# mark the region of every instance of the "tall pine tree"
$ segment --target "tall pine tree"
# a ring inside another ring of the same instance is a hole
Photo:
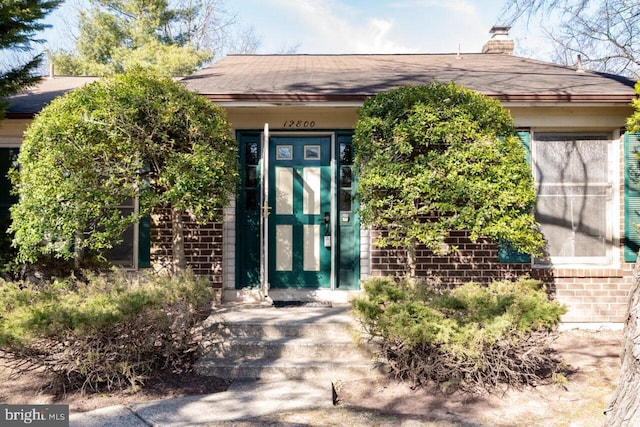
[[[69,75],[90,75],[101,76],[119,74],[136,67],[141,67],[154,70],[158,74],[177,76],[189,74],[214,57],[212,51],[194,42],[193,28],[183,28],[178,24],[193,18],[199,13],[198,5],[181,8],[173,8],[168,0],[90,0],[91,7],[80,12],[78,30],[74,48],[70,51],[60,50],[49,53],[50,60],[56,65],[56,69],[59,73]]]
[[[41,21],[47,14],[61,4],[63,0],[0,0],[0,52],[25,51],[31,50],[32,43],[40,41],[35,39],[36,34],[48,26]],[[7,106],[6,98],[18,92],[21,88],[37,82],[39,78],[34,73],[42,61],[42,54],[38,54],[20,64],[0,64],[0,118],[2,117]],[[5,58],[9,55],[1,55]]]

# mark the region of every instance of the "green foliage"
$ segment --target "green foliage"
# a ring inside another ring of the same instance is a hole
[[[12,182],[20,200],[11,208],[14,245],[19,248],[19,260],[33,262],[45,253],[66,260],[86,250],[100,254],[117,244],[126,227],[157,207],[170,207],[190,212],[200,221],[217,220],[220,209],[234,193],[237,179],[237,149],[222,109],[170,79],[154,77],[151,73],[137,69],[126,74],[104,79],[57,98],[41,112],[27,130],[18,160],[21,168],[11,171]],[[136,214],[122,216],[117,206],[134,197],[139,197],[140,210]]]
[[[197,49],[190,43],[191,35],[183,33],[173,34],[170,29],[173,22],[186,15],[192,19],[193,10],[170,8],[166,0],[128,0],[115,2],[111,0],[91,0],[92,7],[80,13],[77,39],[74,51],[63,50],[49,53],[50,60],[55,64],[59,73],[70,75],[91,75],[102,76],[122,73],[136,67],[148,68],[155,72],[173,76],[180,76],[190,74],[203,64],[212,59],[213,53],[205,49]]]
[[[455,289],[436,291],[424,285],[411,285],[407,282],[396,283],[390,277],[369,279],[364,285],[365,295],[354,299],[352,303],[355,312],[370,335],[379,339],[381,351],[390,363],[393,372],[399,377],[410,378],[417,383],[424,383],[428,380],[443,382],[453,381],[460,387],[471,389],[488,384],[494,385],[508,378],[507,382],[522,380],[521,375],[529,376],[540,367],[528,365],[527,357],[511,361],[520,350],[531,353],[531,343],[536,349],[536,354],[545,351],[543,345],[531,338],[549,331],[557,325],[567,308],[548,299],[545,288],[537,281],[521,277],[517,282],[497,281],[487,286],[469,283]],[[541,360],[531,356],[536,364]]]
[[[42,23],[43,18],[60,4],[63,0],[0,0],[0,51],[3,57],[9,57],[8,52],[19,50],[24,51],[30,49],[30,43],[36,41],[33,35],[49,26]],[[42,55],[37,55],[21,64],[0,62],[0,120],[3,116],[8,103],[3,99],[16,93],[23,87],[31,85],[38,81],[39,77],[32,75],[42,61]]]
[[[632,100],[632,106],[634,110],[633,114],[627,119],[627,130],[630,132],[640,132],[640,98],[636,97],[636,98]],[[636,94],[640,95],[640,80],[635,85],[635,90]]]
[[[209,312],[214,292],[207,279],[197,277],[189,272],[179,276],[164,277],[148,276],[141,278],[126,277],[123,273],[97,276],[89,274],[87,282],[79,282],[71,279],[37,286],[25,284],[0,281],[0,348],[71,381],[73,386],[110,387],[114,382],[135,384],[155,369],[173,365],[180,365],[195,349],[191,328]]]
[[[378,244],[409,247],[417,241],[437,251],[450,230],[469,230],[472,241],[482,237],[509,242],[520,252],[539,252],[544,245],[531,209],[535,201],[533,180],[524,149],[515,132],[510,115],[498,101],[451,83],[436,83],[425,86],[407,86],[376,95],[364,103],[355,130],[355,164],[359,172],[357,194],[361,201],[360,213],[363,223],[383,228],[390,234]]]

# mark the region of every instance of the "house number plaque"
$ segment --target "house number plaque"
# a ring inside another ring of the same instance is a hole
[[[285,120],[283,124],[284,129],[285,128],[313,128],[316,126],[316,122],[313,120]]]

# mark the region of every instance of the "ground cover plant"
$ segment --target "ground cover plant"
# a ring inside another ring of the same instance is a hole
[[[197,347],[194,327],[209,314],[214,292],[206,278],[199,278],[189,272],[174,276],[128,276],[124,272],[88,276],[84,281],[69,279],[44,283],[38,285],[0,281],[0,350],[13,359],[20,370],[42,369],[68,389],[99,391],[139,386],[147,376],[160,369],[185,370],[195,358]]]
[[[549,349],[552,332],[566,309],[558,303],[549,300],[545,289],[540,282],[527,278],[522,278],[515,281],[496,281],[487,286],[469,283],[454,289],[439,289],[407,281],[395,282],[391,277],[369,279],[364,285],[364,295],[353,300],[352,305],[365,330],[378,345],[380,354],[389,367],[391,375],[421,387],[435,381],[444,392],[458,389],[473,393],[492,391],[502,386],[534,385],[546,378],[561,372],[562,364]]]

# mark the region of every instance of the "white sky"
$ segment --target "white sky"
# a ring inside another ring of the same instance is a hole
[[[296,46],[296,53],[435,53],[456,52],[459,45],[462,52],[479,52],[489,37],[489,29],[497,23],[505,0],[226,0],[225,5],[228,10],[236,13],[240,26],[253,28],[261,43],[258,53],[279,53]],[[42,35],[47,41],[44,47],[54,49],[71,46],[68,28],[75,28],[75,18],[78,4],[86,4],[88,0],[67,0],[63,6],[51,14],[46,21],[54,26]],[[514,28],[510,34],[516,41],[516,52],[524,56],[534,56],[529,53],[535,51],[540,58],[540,48],[520,28]],[[529,34],[533,31],[530,25]]]

